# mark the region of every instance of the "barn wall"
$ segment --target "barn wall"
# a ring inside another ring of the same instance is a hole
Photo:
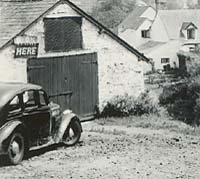
[[[85,48],[94,50],[98,52],[99,77],[99,98],[100,104],[105,104],[103,103],[116,95],[122,95],[126,93],[130,95],[135,96],[139,95],[144,89],[144,83],[142,66],[142,62],[138,62],[138,58],[132,53],[118,43],[110,37],[104,33],[100,34],[98,32],[99,30],[88,21],[84,20],[83,31],[84,44]]]
[[[99,101],[101,106],[108,100],[114,96],[127,93],[127,94],[136,96],[144,90],[144,82],[143,77],[142,62],[138,62],[138,58],[124,47],[110,37],[104,33],[99,33],[99,29],[91,23],[85,19],[83,19],[82,29],[83,41],[83,50],[77,51],[57,53],[45,53],[44,38],[45,38],[44,29],[43,19],[41,19],[28,30],[24,34],[21,39],[22,39],[28,36],[36,36],[39,44],[38,57],[53,56],[57,56],[73,54],[77,54],[91,52],[97,52],[98,56],[98,67],[99,89]],[[14,48],[15,47],[11,46],[3,50],[0,54],[0,58],[2,62],[1,68],[2,70],[4,65],[8,68],[4,71],[0,70],[0,73],[4,74],[4,72],[8,72],[6,78],[2,78],[2,74],[0,78],[5,81],[20,81],[25,82],[27,81],[26,62],[27,59],[14,59]],[[54,17],[75,16],[79,16],[78,14],[66,5],[62,4],[45,16],[48,17]]]
[[[18,58],[19,59],[14,59],[14,53],[15,47],[12,45],[6,48],[2,51],[0,51],[0,81],[3,82],[23,82],[27,82],[27,74],[26,69],[27,65],[26,64],[27,60],[26,59],[22,59]]]

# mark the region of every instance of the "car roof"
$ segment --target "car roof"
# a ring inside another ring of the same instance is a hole
[[[15,95],[23,92],[29,90],[38,90],[42,89],[42,87],[38,85],[27,83],[6,83],[0,82],[0,108],[1,108],[11,100]]]

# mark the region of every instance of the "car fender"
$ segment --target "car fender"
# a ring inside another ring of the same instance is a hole
[[[0,153],[2,153],[6,152],[6,144],[4,142],[6,141],[16,128],[23,125],[22,122],[21,122],[17,120],[15,121],[11,121],[5,124],[5,125],[0,128]]]
[[[77,115],[73,113],[69,110],[65,110],[63,113],[61,122],[56,136],[55,141],[57,143],[61,142],[64,134],[71,121],[76,120],[78,120],[80,122],[79,118],[76,116]]]

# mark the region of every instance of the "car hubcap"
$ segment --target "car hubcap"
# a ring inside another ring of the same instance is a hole
[[[13,157],[17,156],[20,152],[20,145],[17,141],[13,141],[10,147],[10,150]]]
[[[75,133],[74,132],[70,127],[69,132],[69,136],[67,137],[67,141],[73,140],[73,138],[75,137]]]

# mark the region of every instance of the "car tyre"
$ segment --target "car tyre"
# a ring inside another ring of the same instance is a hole
[[[8,159],[11,164],[16,165],[20,163],[23,159],[25,151],[25,145],[24,138],[22,134],[18,132],[14,132],[11,137],[8,145]]]
[[[72,121],[69,126],[66,130],[63,137],[63,143],[67,146],[73,146],[78,143],[81,136],[81,131],[82,133],[81,126],[81,125],[79,121],[75,120],[76,121]]]

